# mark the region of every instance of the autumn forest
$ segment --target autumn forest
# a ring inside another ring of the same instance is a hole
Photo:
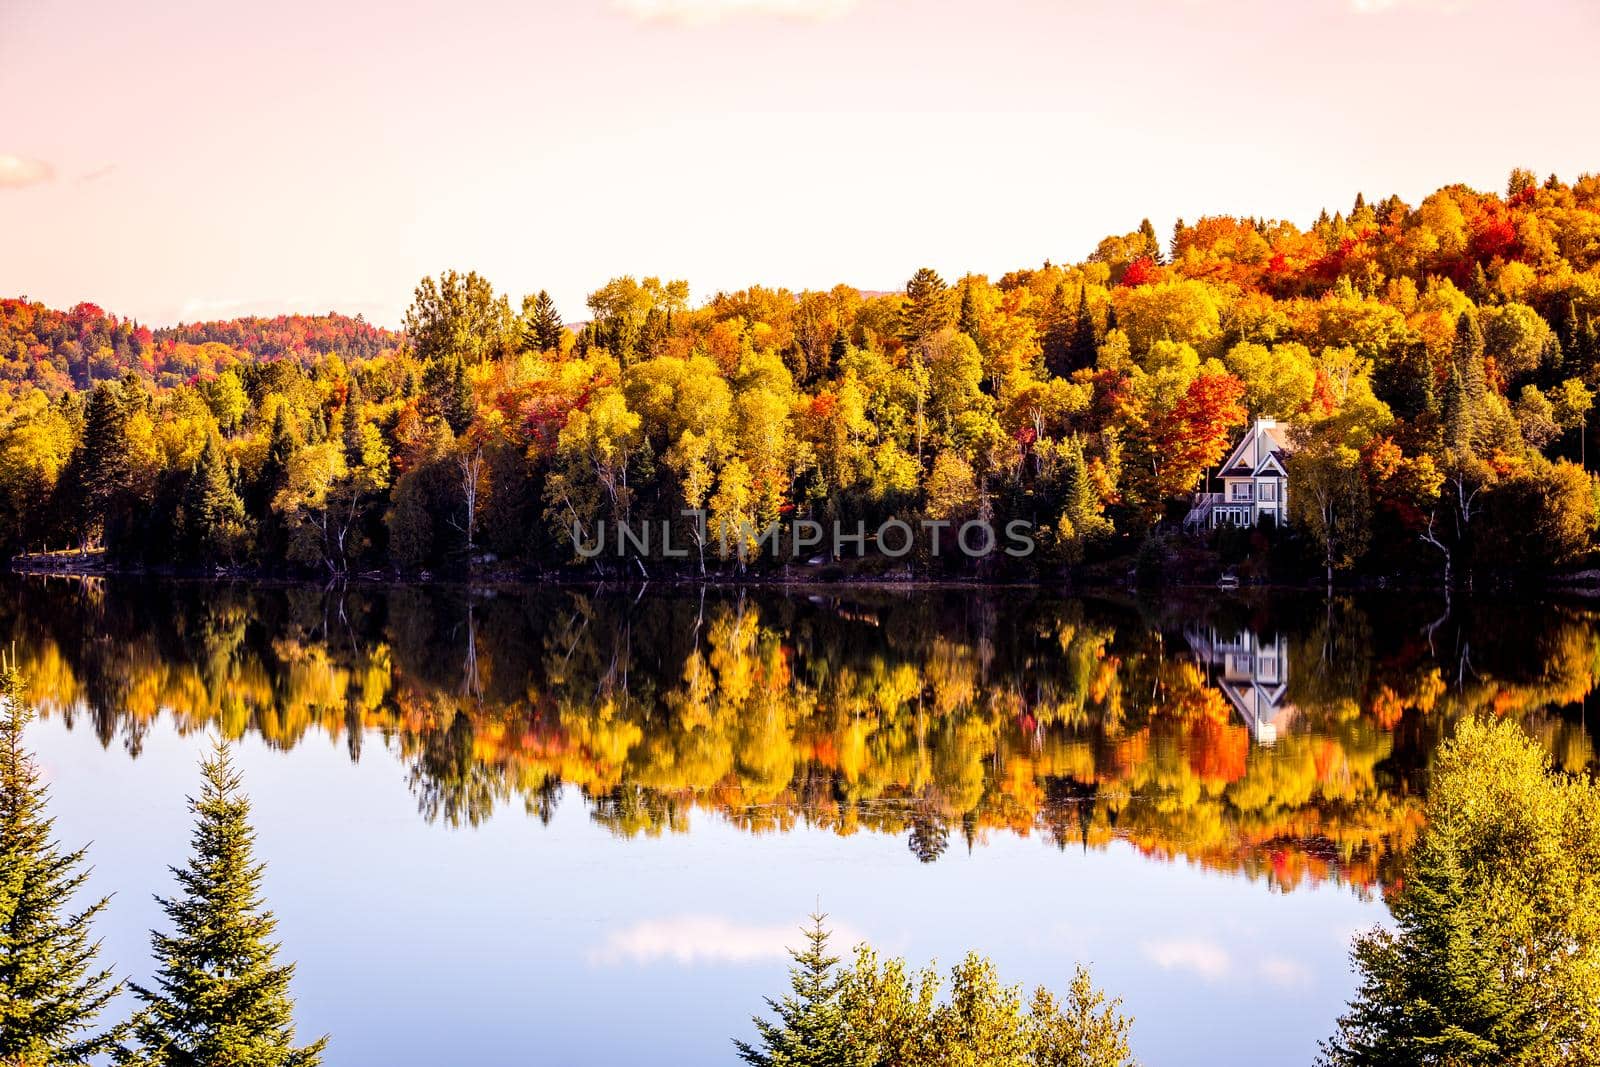
[[[1303,228],[1287,222],[1221,216],[1107,237],[1081,262],[950,279],[919,269],[901,291],[743,289],[693,304],[685,282],[618,276],[590,294],[581,325],[542,292],[514,301],[474,273],[423,278],[400,333],[338,315],[249,318],[153,330],[86,303],[60,312],[23,299],[0,300],[0,551],[103,550],[107,564],[314,574],[601,571],[619,562],[584,564],[576,549],[602,525],[646,518],[680,523],[688,560],[634,559],[633,573],[744,571],[740,540],[787,516],[876,527],[891,516],[937,522],[1026,520],[1040,550],[1027,560],[958,558],[921,547],[908,559],[867,558],[846,572],[1050,577],[1124,557],[1158,579],[1178,552],[1177,519],[1250,418],[1270,415],[1292,427],[1290,530],[1212,533],[1203,547],[1289,577],[1322,572],[1405,576],[1430,585],[1579,566],[1594,548],[1596,484],[1586,468],[1589,413],[1600,378],[1600,177],[1567,182],[1514,171],[1502,196],[1449,185],[1416,204],[1361,198]],[[782,547],[754,570],[802,563]]]

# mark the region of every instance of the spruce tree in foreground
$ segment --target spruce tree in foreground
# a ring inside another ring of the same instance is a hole
[[[65,910],[88,876],[82,865],[85,850],[63,853],[51,838],[52,821],[44,812],[46,792],[29,757],[22,747],[22,733],[28,717],[21,676],[14,666],[0,664],[0,1064],[42,1067],[82,1063],[113,1048],[120,1032],[96,1030],[97,1016],[120,989],[109,972],[96,967],[100,944],[90,938],[90,924],[108,903],[103,897],[74,914]]]
[[[288,987],[295,967],[276,963],[278,945],[270,939],[277,923],[259,896],[264,865],[254,859],[248,800],[240,794],[240,780],[225,743],[219,742],[202,767],[204,782],[200,797],[189,802],[197,821],[192,837],[193,853],[185,868],[172,868],[182,890],[176,898],[157,898],[175,928],[171,934],[152,934],[152,948],[159,965],[154,989],[132,986],[148,1009],[136,1024],[137,1050],[126,1053],[125,1062],[158,1067],[313,1067],[320,1063],[326,1036],[303,1048],[294,1047],[293,1004]]]
[[[847,1063],[843,1015],[839,999],[840,979],[834,970],[840,959],[827,953],[828,931],[824,925],[825,915],[813,914],[811,926],[805,930],[807,945],[803,951],[789,949],[795,965],[790,968],[791,993],[780,1000],[766,998],[767,1005],[777,1017],[776,1023],[757,1016],[754,1020],[760,1039],[759,1047],[735,1040],[741,1060],[756,1067],[833,1067]]]

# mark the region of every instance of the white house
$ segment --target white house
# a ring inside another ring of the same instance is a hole
[[[1216,477],[1223,485],[1222,492],[1199,491],[1195,494],[1193,506],[1183,522],[1187,529],[1201,529],[1225,525],[1254,526],[1267,519],[1280,526],[1288,522],[1288,491],[1287,455],[1294,450],[1285,426],[1270,418],[1259,418],[1247,429],[1223,462]]]

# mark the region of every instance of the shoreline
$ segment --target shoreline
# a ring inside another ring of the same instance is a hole
[[[731,589],[766,588],[777,590],[972,591],[1024,590],[1066,595],[1163,594],[1243,596],[1257,594],[1324,594],[1328,588],[1323,582],[1243,581],[1231,586],[1196,580],[1169,580],[1145,584],[1082,573],[1069,577],[1010,580],[978,577],[912,577],[789,575],[767,573],[687,575],[678,573],[642,575],[633,573],[605,576],[577,573],[533,573],[502,569],[475,573],[407,574],[371,570],[342,575],[276,573],[247,568],[192,569],[108,566],[96,560],[68,566],[43,566],[34,561],[13,559],[0,564],[0,572],[22,577],[51,578],[145,579],[191,583],[247,583],[265,586],[376,586],[402,588],[464,588],[470,590],[548,587],[643,587]],[[1563,574],[1495,581],[1449,590],[1438,584],[1391,576],[1360,576],[1333,585],[1334,594],[1425,593],[1448,599],[1455,596],[1477,599],[1505,595],[1553,595],[1585,600],[1600,599],[1600,569]]]

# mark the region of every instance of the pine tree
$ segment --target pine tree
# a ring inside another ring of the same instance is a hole
[[[316,1067],[328,1039],[294,1048],[293,1004],[288,989],[295,967],[275,962],[279,946],[270,940],[277,921],[264,907],[259,891],[265,866],[254,859],[254,833],[249,824],[249,801],[239,793],[241,782],[225,743],[219,741],[202,768],[204,783],[200,797],[189,802],[197,822],[192,836],[193,854],[184,868],[171,868],[183,892],[175,898],[157,898],[175,930],[172,934],[152,934],[153,955],[160,963],[154,988],[132,986],[148,1009],[134,1025],[139,1048],[132,1061],[152,1067],[186,1067],[225,1063],[241,1067]]]
[[[262,470],[262,480],[269,488],[268,497],[281,487],[297,445],[294,431],[285,406],[279,406],[275,417],[266,457]]]
[[[1357,937],[1353,957],[1363,982],[1322,1053],[1322,1062],[1337,1067],[1425,1064],[1455,1065],[1593,1063],[1600,1044],[1600,977],[1595,894],[1600,889],[1590,857],[1596,845],[1600,795],[1592,783],[1553,772],[1543,747],[1514,722],[1466,719],[1458,725],[1455,737],[1441,748],[1431,769],[1426,828],[1391,905],[1395,929],[1375,929]]]
[[[1159,239],[1152,224],[1149,219],[1145,218],[1141,221],[1139,232],[1144,241],[1146,249],[1146,254],[1150,256],[1153,262],[1160,264],[1164,263],[1165,259]]]
[[[1433,375],[1425,344],[1419,340],[1403,343],[1390,351],[1389,358],[1378,367],[1374,375],[1374,387],[1378,397],[1388,403],[1395,414],[1410,420],[1428,413],[1438,413],[1433,383]]]
[[[190,557],[209,560],[225,554],[228,544],[242,531],[245,515],[244,503],[233,487],[232,476],[218,436],[212,433],[190,473],[180,505],[180,529],[184,546]]]
[[[1592,375],[1600,361],[1600,326],[1593,315],[1585,316],[1582,328],[1576,332],[1575,352],[1577,356],[1576,366],[1584,375]]]
[[[839,959],[827,953],[828,932],[824,926],[826,915],[812,914],[812,926],[804,932],[808,943],[804,950],[789,949],[795,965],[790,968],[791,993],[780,1000],[765,998],[769,1008],[777,1017],[776,1023],[757,1016],[753,1019],[760,1037],[759,1048],[742,1041],[734,1041],[741,1060],[756,1067],[842,1067],[849,1062],[842,1007],[839,1001],[840,981],[835,969]]]
[[[1058,283],[1049,305],[1047,324],[1041,340],[1042,355],[1045,368],[1051,374],[1061,377],[1069,376],[1074,368],[1071,363],[1072,343],[1074,336],[1074,318],[1067,310],[1065,283]]]
[[[1481,408],[1486,399],[1487,387],[1484,364],[1484,339],[1474,316],[1468,312],[1462,312],[1458,318],[1456,336],[1452,353],[1452,360],[1455,368],[1460,373],[1469,410],[1475,415]]]
[[[1452,365],[1446,383],[1441,406],[1441,414],[1444,425],[1445,443],[1447,449],[1459,457],[1473,456],[1473,425],[1472,412],[1465,384],[1459,367]]]
[[[108,541],[113,540],[125,523],[134,477],[132,452],[128,444],[128,425],[134,411],[123,385],[104,382],[94,388],[88,402],[81,445],[72,462],[72,471],[63,478],[78,487],[79,529],[87,533],[97,528],[105,529]]]
[[[1547,337],[1541,351],[1538,370],[1538,383],[1547,389],[1554,386],[1564,378],[1565,356],[1562,344],[1557,334],[1553,330]]]
[[[346,398],[342,410],[341,437],[347,462],[352,466],[360,465],[363,450],[362,433],[365,418],[364,403],[364,395],[358,382],[352,378],[348,384]]]
[[[951,324],[952,303],[951,293],[938,273],[929,268],[920,268],[906,284],[906,301],[901,313],[900,336],[910,345],[924,340]]]
[[[104,897],[75,913],[63,913],[86,880],[83,850],[63,853],[51,838],[53,820],[44,813],[46,791],[21,743],[28,716],[22,679],[14,664],[0,663],[0,1063],[43,1067],[83,1063],[116,1047],[122,1027],[97,1032],[96,1019],[121,987],[112,981],[111,971],[96,968],[100,945],[90,937],[90,926],[108,902]]]
[[[982,347],[981,333],[973,285],[969,282],[963,286],[957,321],[957,329]]]
[[[536,352],[558,352],[566,330],[554,302],[546,290],[540,290],[536,296],[524,301],[523,314],[523,338],[525,346]]]
[[[1072,370],[1084,369],[1094,367],[1097,356],[1097,341],[1094,325],[1087,298],[1086,285],[1080,285],[1080,297],[1072,333],[1068,345],[1066,365]]]
[[[1480,305],[1492,303],[1493,293],[1489,280],[1481,262],[1474,264],[1473,275],[1469,287],[1469,294],[1474,301]]]
[[[849,341],[847,333],[841,325],[836,331],[830,347],[829,358],[829,367],[838,368],[849,351]]]
[[[1569,299],[1565,308],[1559,308],[1559,323],[1554,324],[1565,354],[1570,358],[1575,359],[1581,355],[1581,343],[1580,334],[1582,322],[1575,299]]]
[[[423,375],[424,410],[444,420],[455,434],[463,432],[471,422],[474,411],[473,393],[463,361],[456,357],[446,357],[426,365]]]
[[[1089,476],[1082,437],[1075,435],[1068,440],[1063,483],[1063,513],[1070,519],[1080,538],[1089,539],[1102,536],[1110,532],[1110,524],[1101,513],[1100,501]]]

